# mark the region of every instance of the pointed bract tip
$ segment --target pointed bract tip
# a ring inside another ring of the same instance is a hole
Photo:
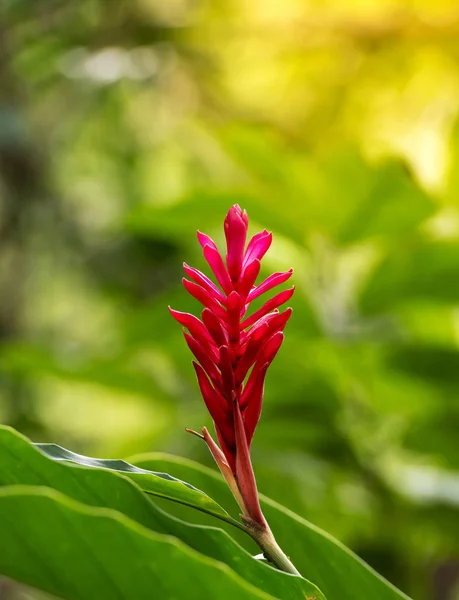
[[[246,211],[242,211],[239,205],[236,204],[231,207],[226,216],[224,222],[224,226],[225,230],[240,223],[241,223],[246,231],[248,227],[248,217]]]
[[[206,247],[204,246],[209,246],[215,249],[216,250],[217,248],[215,242],[207,235],[203,233],[198,230],[197,233],[197,237],[200,244],[204,249]]]
[[[229,211],[224,221],[224,227],[227,245],[227,256],[226,256],[228,271],[233,283],[239,279],[241,272],[248,226],[247,214],[243,213],[239,205],[235,204]]]
[[[183,325],[182,320],[181,316],[182,317],[185,313],[183,313],[174,309],[170,306],[168,306],[168,310],[171,316],[178,322]]]
[[[226,217],[227,218],[230,216],[239,215],[237,216],[242,216],[243,212],[240,206],[236,203],[229,209],[227,214]]]
[[[186,427],[185,430],[186,432],[191,434],[203,440],[205,440],[205,436],[197,432],[196,431]]]

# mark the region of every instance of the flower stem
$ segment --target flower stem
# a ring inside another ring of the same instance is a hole
[[[280,570],[292,574],[302,576],[287,556],[280,547],[275,539],[273,534],[268,525],[261,527],[251,519],[244,516],[242,516],[246,529],[249,534],[260,547],[266,559],[273,564]]]

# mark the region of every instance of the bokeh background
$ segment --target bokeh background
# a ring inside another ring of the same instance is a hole
[[[199,307],[181,290],[182,261],[206,269],[194,232],[199,228],[223,242],[222,222],[228,208],[236,202],[248,210],[252,234],[264,226],[274,232],[274,244],[264,263],[265,273],[294,267],[297,290],[285,343],[268,375],[263,416],[253,444],[253,458],[261,490],[339,538],[404,591],[420,600],[459,600],[459,3],[455,0],[133,0],[1,0],[0,13],[0,419],[37,441],[52,441],[88,455],[120,457],[151,450],[172,452],[212,465],[206,448],[183,430],[209,424],[180,329],[167,313],[167,305],[194,311]],[[2,600],[38,599],[44,596],[4,581],[0,590]]]

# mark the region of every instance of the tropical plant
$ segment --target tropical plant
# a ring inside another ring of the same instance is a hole
[[[219,446],[204,426],[202,434],[189,430],[205,441],[228,487],[219,476],[193,462],[162,455],[145,456],[130,463],[120,460],[100,460],[79,455],[52,444],[33,444],[12,429],[0,427],[0,574],[69,600],[114,599],[235,598],[334,600],[394,600],[406,597],[333,538],[295,514],[258,493],[250,455],[250,447],[261,412],[266,372],[283,342],[283,330],[293,311],[277,309],[291,298],[294,288],[279,292],[246,317],[252,302],[289,278],[293,271],[274,273],[255,286],[262,260],[271,243],[272,235],[265,230],[247,241],[248,215],[235,204],[225,218],[226,264],[211,237],[197,232],[204,254],[220,286],[199,271],[185,264],[185,270],[190,279],[183,282],[188,292],[203,305],[202,319],[171,309],[172,316],[188,330],[184,336],[197,361],[193,363],[201,393],[213,420]],[[238,544],[237,531],[249,535],[261,549],[263,554],[253,557]],[[191,513],[199,511],[212,519],[211,525],[195,525]],[[184,519],[173,515],[176,504],[187,508]],[[243,514],[234,517],[233,497]]]

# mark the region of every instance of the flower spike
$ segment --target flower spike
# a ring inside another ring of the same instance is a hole
[[[292,313],[291,307],[279,313],[279,307],[290,299],[294,291],[293,287],[278,293],[249,315],[251,302],[289,279],[294,270],[275,273],[256,286],[262,259],[272,243],[272,234],[265,230],[253,236],[247,244],[248,221],[247,212],[235,204],[229,211],[224,222],[226,245],[225,262],[214,241],[204,233],[197,232],[198,240],[217,283],[196,269],[184,264],[185,272],[189,279],[183,279],[184,288],[203,306],[202,321],[195,316],[168,308],[171,314],[188,332],[184,331],[185,340],[197,361],[193,363],[202,397],[213,420],[218,444],[214,440],[206,428],[202,428],[202,434],[186,429],[205,441],[242,512],[241,516],[246,530],[260,546],[268,560],[282,570],[298,575],[298,571],[279,547],[262,513],[250,455],[250,446],[261,414],[266,373],[284,339],[283,330]]]
[[[256,281],[260,273],[261,261],[272,243],[272,234],[265,230],[253,236],[247,244],[248,221],[247,212],[235,204],[229,211],[224,221],[226,244],[225,261],[212,238],[201,232],[196,233],[204,255],[217,283],[196,269],[184,263],[185,274],[191,279],[183,279],[183,283],[188,292],[203,305],[202,321],[193,315],[169,309],[172,315],[186,330],[185,339],[197,362],[193,362],[201,394],[213,420],[220,448],[204,428],[204,439],[242,510],[244,520],[261,531],[267,531],[267,525],[261,511],[250,456],[250,447],[261,412],[266,371],[279,350],[284,337],[282,332],[291,314],[291,308],[279,313],[278,307],[287,302],[295,291],[293,287],[275,295],[249,316],[251,302],[289,279],[293,271],[272,274],[257,286]]]

